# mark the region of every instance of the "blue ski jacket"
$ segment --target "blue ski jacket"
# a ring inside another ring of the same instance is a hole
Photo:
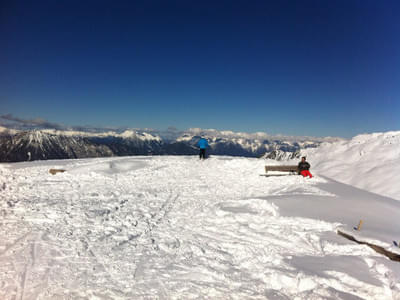
[[[198,143],[199,148],[201,149],[205,149],[209,146],[207,140],[203,138],[201,138]]]

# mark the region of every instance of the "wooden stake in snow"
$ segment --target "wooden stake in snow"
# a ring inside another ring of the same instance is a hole
[[[360,220],[358,225],[356,229],[358,231],[360,231],[363,223],[363,220]]]

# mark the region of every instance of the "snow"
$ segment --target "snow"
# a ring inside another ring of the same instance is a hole
[[[311,144],[322,141],[329,142],[334,142],[343,140],[342,138],[334,137],[324,137],[320,138],[307,136],[298,136],[276,135],[271,135],[267,133],[263,132],[248,133],[246,132],[237,132],[226,130],[207,129],[197,128],[190,128],[184,132],[183,132],[182,136],[204,136],[210,138],[223,138],[235,140],[236,139],[240,139],[260,141],[269,140],[283,140],[286,142],[299,142]]]
[[[400,265],[364,246],[349,241],[335,234],[337,229],[352,231],[360,219],[364,220],[364,227],[356,234],[363,239],[377,242],[389,249],[393,240],[398,240],[400,202],[355,188],[329,179],[316,172],[314,178],[306,179],[299,176],[267,177],[258,176],[264,169],[264,159],[214,157],[200,162],[196,156],[160,157],[125,157],[29,162],[0,165],[0,299],[191,299],[195,298],[234,299],[400,299]],[[61,168],[68,171],[53,176],[48,173],[49,168]]]
[[[111,137],[129,138],[133,138],[142,140],[147,141],[161,141],[161,137],[153,135],[145,132],[140,133],[139,131],[133,130],[126,130],[121,133],[117,133],[116,131],[94,132],[79,131],[67,130],[45,129],[41,130],[34,130],[37,131],[42,132],[54,135],[76,136],[89,137],[106,137],[113,136]]]
[[[125,130],[124,132],[118,135],[115,135],[124,138],[138,138],[142,140],[149,141],[155,140],[160,142],[161,140],[161,138],[157,136],[154,136],[150,134],[145,132],[141,133],[141,134],[135,131],[129,130]]]
[[[15,134],[19,131],[18,130],[12,129],[6,127],[0,126],[0,133],[4,133]]]
[[[367,134],[359,135],[348,141],[344,141],[333,143],[324,143],[318,148],[302,150],[302,154],[307,156],[307,159],[311,164],[314,171],[339,181],[345,183],[379,194],[400,200],[400,187],[399,183],[400,175],[400,131],[391,131],[391,132]]]

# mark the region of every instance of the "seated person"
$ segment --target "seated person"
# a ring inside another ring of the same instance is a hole
[[[309,176],[311,178],[313,177],[309,170],[310,169],[310,165],[307,161],[306,163],[306,158],[307,157],[303,156],[300,163],[298,165],[299,174],[303,176],[304,177]]]

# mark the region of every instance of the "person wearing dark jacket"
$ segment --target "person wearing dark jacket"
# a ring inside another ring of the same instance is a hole
[[[299,174],[303,176],[304,177],[309,176],[311,178],[313,177],[309,170],[310,169],[310,165],[307,161],[306,163],[306,157],[302,157],[301,161],[298,165]]]

